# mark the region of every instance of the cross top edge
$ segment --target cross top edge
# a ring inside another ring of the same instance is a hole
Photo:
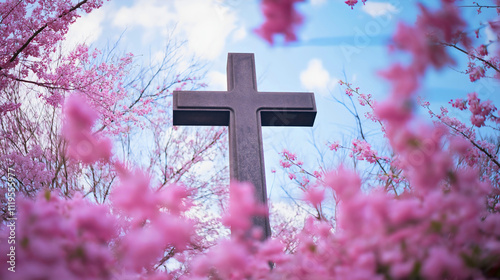
[[[255,57],[254,53],[228,53],[227,66],[226,70],[227,76],[227,90],[231,91],[236,88],[246,89],[246,90],[250,89],[258,92],[256,78]]]

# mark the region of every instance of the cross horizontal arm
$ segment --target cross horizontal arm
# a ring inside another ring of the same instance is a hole
[[[230,112],[231,108],[227,101],[228,99],[228,92],[207,91],[203,92],[189,91],[174,91],[173,96],[173,125],[225,126],[229,125]]]
[[[303,92],[259,92],[263,105],[258,109],[261,113],[261,126],[313,126],[316,114],[316,105],[313,93]]]
[[[207,108],[218,109],[225,108],[229,109],[230,105],[226,100],[230,97],[228,92],[212,91],[174,91],[173,96],[174,109],[177,108],[181,109],[184,108]]]
[[[259,109],[276,109],[280,108],[285,109],[312,110],[316,110],[315,103],[314,94],[309,92],[258,92],[260,104]]]
[[[201,109],[199,110],[175,110],[173,113],[173,125],[176,126],[184,125],[189,126],[228,126],[230,119],[230,110],[219,110]]]

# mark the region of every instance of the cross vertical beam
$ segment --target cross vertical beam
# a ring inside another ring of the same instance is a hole
[[[174,91],[173,98],[173,125],[194,125],[229,126],[230,177],[239,181],[249,182],[254,184],[256,200],[267,206],[267,196],[261,126],[313,126],[316,114],[316,107],[313,93],[285,92],[258,92],[257,87],[254,54],[229,53],[227,65],[227,83],[228,91]],[[258,216],[253,218],[253,225],[263,230],[263,239],[272,236],[268,216]]]

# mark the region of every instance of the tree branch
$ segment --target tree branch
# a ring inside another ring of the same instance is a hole
[[[496,71],[500,73],[500,69],[499,69],[494,65],[490,62],[482,58],[475,55],[471,54],[467,51],[461,48],[454,44],[444,43],[440,43],[446,46],[451,47],[467,55],[477,59],[488,65],[490,67]]]
[[[32,36],[15,52],[11,58],[10,57],[9,63],[11,63],[15,61],[22,51],[24,51],[35,38],[42,32],[47,28],[49,23],[45,23],[44,25],[34,32]],[[78,9],[84,4],[88,2],[88,0],[83,0],[67,11],[58,16],[56,16],[58,17],[50,22],[50,23],[54,22],[56,20],[61,18]],[[0,66],[0,70],[4,69],[4,67]]]

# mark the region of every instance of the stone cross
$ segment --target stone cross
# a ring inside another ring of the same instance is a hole
[[[267,206],[267,197],[263,151],[261,130],[261,126],[313,126],[316,114],[316,107],[313,93],[285,92],[258,92],[257,87],[254,54],[250,53],[229,53],[227,64],[227,91],[173,91],[173,125],[218,126],[229,126],[229,144],[230,178],[243,182],[249,182],[254,185],[256,200]],[[262,229],[264,239],[271,235],[269,217],[253,217],[253,225]]]

